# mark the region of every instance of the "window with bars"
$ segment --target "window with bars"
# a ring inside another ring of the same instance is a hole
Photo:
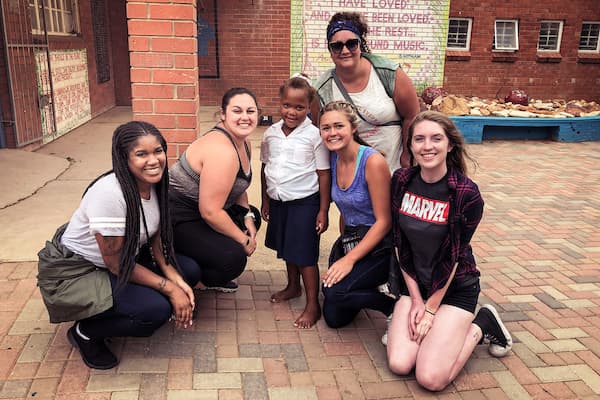
[[[449,24],[447,42],[447,48],[450,50],[461,50],[468,51],[470,48],[470,42],[472,22],[472,18],[449,18]]]
[[[44,32],[44,22],[48,34],[61,35],[69,35],[79,33],[79,28],[77,10],[77,2],[73,0],[29,0],[29,7],[33,34],[40,34]]]
[[[518,50],[518,20],[496,20],[494,28],[494,36],[493,49],[498,50]]]
[[[579,46],[579,50],[582,51],[599,52],[600,22],[582,22],[582,28],[580,38]]]
[[[538,51],[546,51],[559,52],[560,50],[561,39],[562,35],[563,23],[562,21],[541,21],[540,25],[540,29],[538,41]]]

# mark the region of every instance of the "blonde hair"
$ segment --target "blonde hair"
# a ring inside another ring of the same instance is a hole
[[[332,101],[325,105],[321,111],[321,117],[328,112],[334,112],[334,111],[342,113],[347,119],[350,123],[353,131],[353,139],[358,143],[365,146],[371,146],[363,140],[359,135],[358,130],[359,119],[358,112],[353,104],[349,103],[345,101]]]

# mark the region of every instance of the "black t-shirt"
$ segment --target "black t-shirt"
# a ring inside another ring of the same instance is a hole
[[[447,183],[447,175],[439,181],[431,184],[424,182],[418,173],[409,184],[406,192],[403,197],[398,218],[399,226],[408,239],[413,253],[413,260],[417,277],[418,283],[425,287],[430,287],[432,272],[439,248],[448,232],[449,189]]]

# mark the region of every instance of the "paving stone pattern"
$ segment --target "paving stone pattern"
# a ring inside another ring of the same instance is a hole
[[[36,262],[0,263],[0,399],[80,399],[109,400],[160,399],[280,400],[317,399],[600,399],[600,143],[573,143],[506,141],[469,146],[479,166],[471,175],[478,184],[486,202],[484,219],[472,242],[482,274],[481,303],[489,302],[497,307],[516,341],[512,353],[503,359],[490,358],[484,346],[479,346],[457,379],[441,393],[430,393],[417,386],[413,376],[399,377],[387,370],[385,349],[379,341],[385,327],[385,318],[376,312],[362,312],[350,326],[336,330],[328,328],[322,320],[311,330],[296,330],[291,323],[302,310],[303,298],[280,304],[269,303],[269,296],[286,282],[282,262],[274,257],[268,265],[251,264],[239,280],[240,290],[235,294],[197,292],[199,314],[192,328],[182,332],[167,324],[149,338],[113,338],[109,344],[121,360],[119,366],[109,371],[88,370],[64,336],[70,324],[50,325],[36,285]],[[321,260],[326,259],[327,249],[323,248]]]

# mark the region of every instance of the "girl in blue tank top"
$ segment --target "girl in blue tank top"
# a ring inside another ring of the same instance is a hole
[[[358,118],[355,107],[341,100],[326,104],[320,118],[320,130],[323,143],[332,153],[331,159],[332,181],[332,198],[341,213],[341,221],[340,232],[346,232],[360,230],[365,233],[352,247],[346,246],[340,251],[341,237],[334,245],[330,259],[331,264],[323,279],[323,291],[324,295],[323,316],[329,326],[335,328],[348,325],[363,308],[367,308],[380,311],[386,315],[391,313],[393,306],[393,299],[379,292],[378,286],[387,282],[391,247],[382,245],[391,228],[390,196],[390,173],[384,156],[366,145],[358,136],[357,131]]]

